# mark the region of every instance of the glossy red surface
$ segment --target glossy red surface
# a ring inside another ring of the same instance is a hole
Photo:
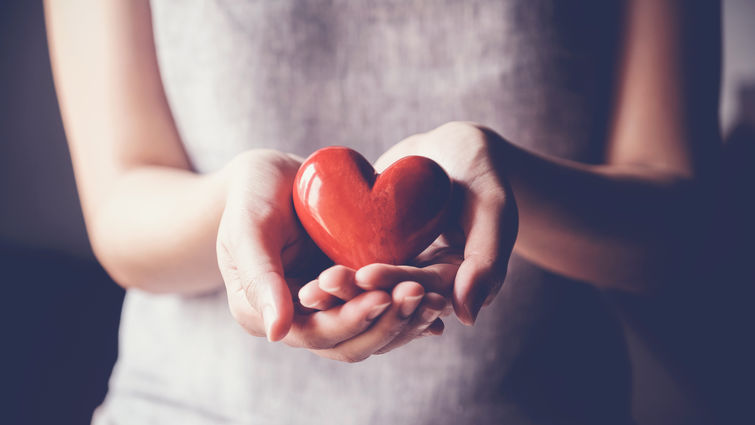
[[[451,180],[440,166],[428,158],[411,156],[400,159],[378,175],[370,163],[356,151],[342,147],[328,147],[315,152],[303,163],[296,176],[293,195],[296,212],[305,229],[322,251],[338,264],[356,268],[372,263],[404,264],[422,251],[440,234],[451,191]]]

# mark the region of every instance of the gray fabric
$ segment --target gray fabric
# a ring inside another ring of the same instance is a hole
[[[451,120],[471,120],[487,124],[514,142],[545,153],[588,162],[601,160],[619,20],[617,5],[610,2],[455,0],[296,1],[290,0],[206,1],[153,0],[153,18],[160,66],[171,108],[193,165],[201,172],[214,171],[243,149],[269,147],[305,155],[324,145],[346,145],[360,150],[371,160],[400,139]],[[628,415],[628,365],[619,327],[595,289],[551,274],[514,257],[506,284],[493,305],[483,311],[476,327],[467,329],[450,317],[443,337],[422,339],[393,352],[356,364],[343,364],[246,335],[230,316],[224,292],[189,298],[129,291],[123,309],[120,353],[105,404],[95,414],[95,424],[237,423],[260,424],[360,424],[625,423]]]

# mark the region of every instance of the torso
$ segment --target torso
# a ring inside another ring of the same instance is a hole
[[[241,150],[269,147],[305,156],[321,146],[338,145],[353,147],[372,160],[402,138],[454,119],[484,123],[515,143],[540,152],[585,162],[601,162],[610,108],[617,40],[620,31],[619,12],[614,2],[495,0],[382,0],[369,2],[300,0],[201,1],[153,0],[153,18],[161,73],[176,123],[194,167],[200,172],[215,171]],[[120,354],[107,402],[99,417],[129,418],[134,423],[307,423],[351,424],[622,423],[628,414],[629,370],[620,330],[596,289],[543,271],[514,257],[502,292],[471,329],[449,318],[444,336],[419,340],[400,349],[357,364],[341,364],[245,334],[230,316],[224,292],[190,298],[129,292],[124,306]]]

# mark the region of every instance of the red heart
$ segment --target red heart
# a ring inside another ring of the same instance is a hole
[[[425,157],[410,156],[399,159],[378,176],[370,163],[356,151],[343,147],[328,147],[316,151],[301,165],[294,182],[293,200],[296,212],[306,231],[323,252],[335,262],[355,269],[371,263],[403,264],[412,259],[434,241],[442,230],[444,214],[450,198],[451,184],[449,177],[437,163]]]

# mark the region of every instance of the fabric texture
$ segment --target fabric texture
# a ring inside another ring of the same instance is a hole
[[[450,120],[468,120],[486,124],[516,144],[544,153],[591,163],[601,161],[610,110],[621,12],[616,2],[500,0],[279,0],[152,0],[153,21],[160,68],[170,106],[187,151],[197,172],[216,171],[237,153],[254,148],[273,148],[306,156],[318,148],[334,144],[353,147],[372,160],[406,136],[431,129]],[[424,338],[395,351],[353,365],[324,360],[310,353],[247,335],[231,317],[224,292],[188,297],[129,292],[123,307],[119,355],[105,403],[95,412],[94,424],[463,424],[623,424],[629,416],[629,366],[620,327],[596,289],[552,274],[513,257],[505,285],[492,305],[483,310],[476,326],[468,329],[449,316],[443,337]]]

